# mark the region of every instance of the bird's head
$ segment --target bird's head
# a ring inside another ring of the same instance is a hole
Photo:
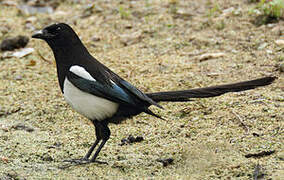
[[[70,26],[64,23],[57,23],[50,25],[32,35],[32,38],[42,39],[48,42],[49,41],[58,41],[66,39],[65,40],[65,41],[70,38],[71,38],[76,34]]]
[[[68,56],[72,56],[70,55],[76,56],[80,55],[79,51],[87,52],[86,48],[84,46],[79,38],[75,32],[68,24],[62,23],[56,23],[46,27],[32,35],[32,38],[41,39],[47,42],[53,51],[56,59],[58,61],[63,61],[62,58],[58,58],[56,57]]]
[[[41,39],[46,41],[52,49],[57,48],[68,47],[68,48],[77,46],[82,44],[81,41],[75,32],[68,24],[62,23],[56,23],[51,25],[50,25],[37,32],[32,35],[32,38]]]

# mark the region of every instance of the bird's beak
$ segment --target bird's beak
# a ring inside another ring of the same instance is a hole
[[[47,36],[47,32],[44,30],[40,30],[38,31],[32,35],[32,38],[41,39],[45,39]]]

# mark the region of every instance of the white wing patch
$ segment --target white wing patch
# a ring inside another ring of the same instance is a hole
[[[86,69],[82,67],[77,65],[73,65],[75,66],[71,66],[69,70],[70,71],[77,75],[81,77],[92,81],[96,81],[96,79],[95,79],[85,70]]]
[[[64,82],[64,91],[63,89],[65,99],[68,103],[70,105],[78,112],[84,116],[91,120],[97,120],[99,121],[112,116],[114,114],[115,114],[119,106],[118,104],[109,100],[90,94],[82,91],[76,87],[66,78]],[[85,78],[89,76],[88,75],[86,71],[80,71],[80,76]],[[77,67],[73,68],[74,72],[72,71],[74,73],[79,71],[81,67]],[[70,70],[71,72],[71,67]]]

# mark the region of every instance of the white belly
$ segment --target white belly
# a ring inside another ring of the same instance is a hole
[[[112,115],[116,113],[117,110],[119,105],[116,103],[103,98],[98,97],[84,92],[79,89],[72,84],[68,79],[65,79],[64,84],[64,89],[63,91],[65,100],[78,112],[84,116],[91,120],[97,120],[99,121],[112,116]]]

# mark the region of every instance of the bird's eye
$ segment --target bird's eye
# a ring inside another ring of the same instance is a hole
[[[61,29],[61,27],[57,27],[56,30],[56,31],[60,31]]]

